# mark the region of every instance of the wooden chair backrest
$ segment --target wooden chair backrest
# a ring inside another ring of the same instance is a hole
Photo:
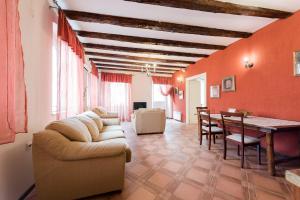
[[[222,123],[224,134],[224,140],[226,137],[228,132],[230,132],[230,127],[234,127],[235,128],[234,132],[242,135],[242,142],[244,145],[244,131],[245,133],[244,126],[244,114],[242,113],[237,112],[233,113],[234,112],[229,112],[221,111]]]
[[[201,113],[200,111],[198,115],[199,119],[199,126],[201,127],[199,127],[202,132],[202,126],[207,126],[209,128],[209,132],[211,132],[211,125],[210,110],[206,109],[203,109],[202,111],[201,109]],[[205,132],[207,132],[206,130]]]

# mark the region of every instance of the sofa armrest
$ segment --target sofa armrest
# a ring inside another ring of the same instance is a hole
[[[110,157],[119,155],[123,153],[126,153],[128,146],[125,139],[121,138],[117,139],[98,142],[79,142],[71,141],[66,138],[59,133],[55,131],[47,130],[34,135],[33,144],[33,151],[37,147],[45,151],[49,154],[56,159],[66,161],[81,160],[106,157]]]

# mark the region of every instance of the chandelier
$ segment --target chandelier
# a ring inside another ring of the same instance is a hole
[[[153,73],[157,72],[156,71],[156,66],[158,65],[154,64],[150,65],[151,64],[145,64],[147,65],[143,66],[142,65],[141,72],[145,72],[148,77],[150,77],[152,74]]]

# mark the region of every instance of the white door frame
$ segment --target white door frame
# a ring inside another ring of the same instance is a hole
[[[199,78],[203,78],[205,82],[205,94],[207,94],[206,91],[207,85],[207,76],[206,72],[204,73],[199,74],[186,78],[186,83],[185,87],[186,87],[185,89],[186,93],[185,98],[186,96],[186,124],[189,124],[190,123],[189,114],[190,109],[189,111],[190,104],[189,106],[190,102],[190,94],[189,85],[190,85],[189,81],[194,80]],[[206,96],[205,101],[203,106],[206,106],[207,104],[207,95]]]

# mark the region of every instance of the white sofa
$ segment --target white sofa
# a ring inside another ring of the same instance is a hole
[[[166,117],[165,110],[159,109],[139,109],[134,112],[131,117],[132,124],[133,128],[137,134],[145,134],[158,133],[162,133],[165,131]]]

